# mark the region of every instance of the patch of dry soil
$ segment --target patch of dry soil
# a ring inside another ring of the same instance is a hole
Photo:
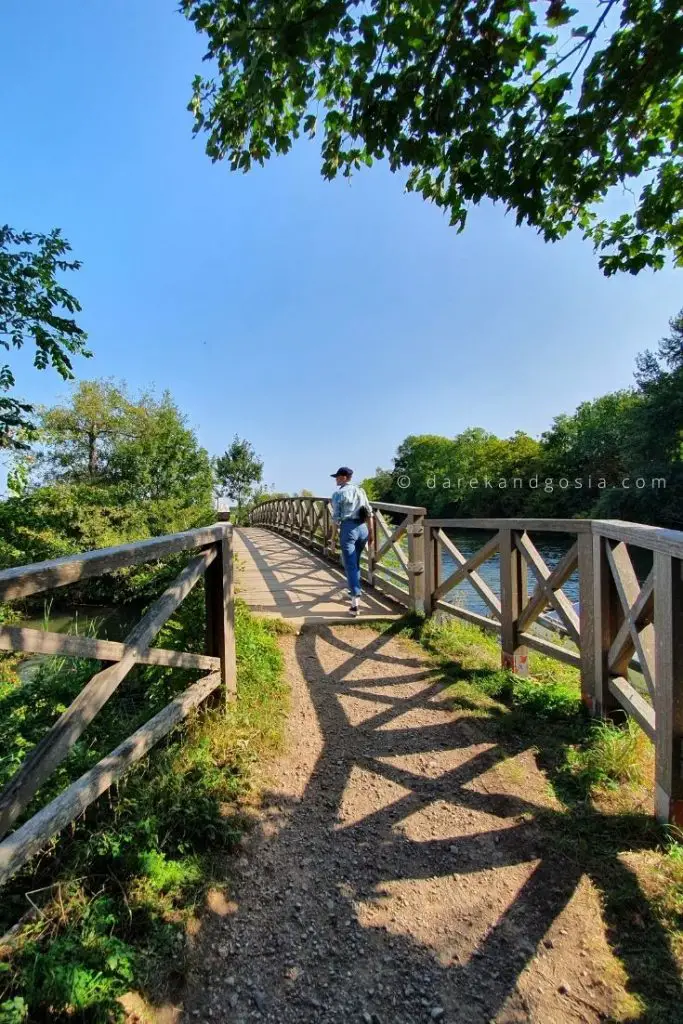
[[[530,752],[508,760],[483,722],[447,709],[435,666],[400,640],[355,627],[319,627],[282,640],[292,697],[286,751],[269,769],[270,786],[234,880],[233,901],[206,914],[197,937],[183,1020],[292,1024],[427,1024],[434,1021],[486,1024],[596,1022],[608,1016],[622,978],[606,943],[596,890],[545,853],[543,839],[531,816],[536,808],[553,804]]]

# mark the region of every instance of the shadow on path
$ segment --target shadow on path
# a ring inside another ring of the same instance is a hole
[[[634,993],[644,1009],[628,1020],[673,1022],[683,994],[668,942],[620,853],[652,842],[648,817],[601,817],[584,806],[566,812],[550,797],[532,751],[501,731],[495,716],[456,715],[445,698],[441,669],[406,652],[406,647],[388,633],[320,627],[285,640],[293,686],[289,752],[275,768],[275,785],[265,796],[260,828],[242,862],[233,903],[205,919],[195,977],[186,1004],[186,1020],[411,1024],[433,1020],[510,1024],[527,1020],[541,1024],[612,1019],[616,991]]]

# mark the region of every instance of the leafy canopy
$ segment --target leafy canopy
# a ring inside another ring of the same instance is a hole
[[[43,452],[40,460],[51,480],[98,483],[116,485],[131,503],[176,498],[188,501],[194,496],[198,503],[209,502],[212,484],[210,459],[167,391],[158,399],[149,391],[131,397],[125,384],[116,384],[109,380],[80,381],[65,404],[43,410],[41,418]]]
[[[86,335],[71,315],[81,310],[79,303],[59,281],[58,274],[79,269],[80,262],[66,258],[71,246],[56,229],[46,235],[29,232],[17,232],[5,226],[0,228],[0,346],[6,350],[22,348],[27,343],[35,345],[34,366],[41,370],[51,365],[64,380],[73,378],[71,358],[74,354],[91,355],[85,348]],[[0,365],[0,448],[25,447],[25,430],[32,427],[31,406],[7,394],[16,384],[14,374],[9,364]]]
[[[191,106],[197,131],[207,133],[207,152],[214,161],[228,158],[233,169],[244,170],[286,151],[301,134],[322,136],[322,173],[328,180],[385,158],[393,171],[407,171],[407,187],[446,210],[452,224],[463,229],[469,207],[488,197],[554,242],[576,227],[593,243],[605,274],[662,267],[668,255],[683,266],[683,10],[679,0],[583,0],[573,8],[561,0],[181,0],[184,13],[205,36],[214,77],[195,77]],[[629,200],[621,213],[603,202],[628,190]]]
[[[219,495],[226,496],[237,503],[239,511],[252,494],[253,485],[261,483],[263,473],[263,462],[256,456],[254,448],[250,442],[235,435],[231,444],[225,453],[214,460],[214,471]]]
[[[42,426],[33,442],[32,451],[23,457],[29,472],[21,487],[12,488],[13,497],[0,503],[0,568],[187,529],[212,521],[212,479],[210,458],[168,393],[156,398],[149,391],[133,396],[124,384],[96,380],[79,382],[66,402],[41,412]]]

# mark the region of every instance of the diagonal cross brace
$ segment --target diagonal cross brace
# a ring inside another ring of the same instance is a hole
[[[64,759],[73,745],[109,699],[138,660],[140,653],[148,648],[152,640],[184,599],[217,555],[216,546],[207,548],[193,558],[161,597],[154,602],[140,621],[127,636],[124,643],[127,649],[121,660],[97,673],[86,685],[69,707],[33,749],[0,795],[0,837],[4,836],[45,780]]]

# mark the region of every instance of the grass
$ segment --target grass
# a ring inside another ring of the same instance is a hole
[[[204,903],[208,890],[224,885],[226,856],[235,848],[245,828],[244,801],[251,797],[258,761],[280,744],[287,699],[274,623],[252,617],[242,602],[237,602],[238,701],[227,710],[218,704],[200,711],[129,772],[116,791],[104,796],[5,887],[0,912],[0,935],[24,918],[10,943],[0,949],[0,1023],[27,1021],[110,1021],[124,1017],[120,998],[132,988],[152,1003],[164,999],[184,979],[186,926]],[[96,669],[97,663],[74,659],[48,659],[28,685],[18,686],[10,671],[0,686],[0,780],[11,775],[25,754]],[[49,785],[45,785],[34,806],[43,803],[159,709],[192,678],[188,673],[140,666],[106,706]],[[158,638],[161,645],[200,651],[203,633],[203,596],[199,587]]]
[[[618,962],[624,994],[612,1020],[632,1024],[668,1024],[683,1021],[683,833],[657,826],[653,817],[653,745],[632,720],[592,722],[582,705],[578,670],[530,651],[530,677],[523,679],[500,669],[500,647],[496,637],[456,618],[440,621],[409,617],[397,623],[374,623],[375,630],[394,633],[428,653],[439,668],[446,698],[458,714],[476,719],[483,736],[501,748],[500,774],[532,803],[528,817],[539,828],[539,847],[556,883],[571,890],[587,874],[599,893],[607,939]],[[518,755],[530,751],[547,778],[547,799],[530,789],[530,780],[520,773]]]

